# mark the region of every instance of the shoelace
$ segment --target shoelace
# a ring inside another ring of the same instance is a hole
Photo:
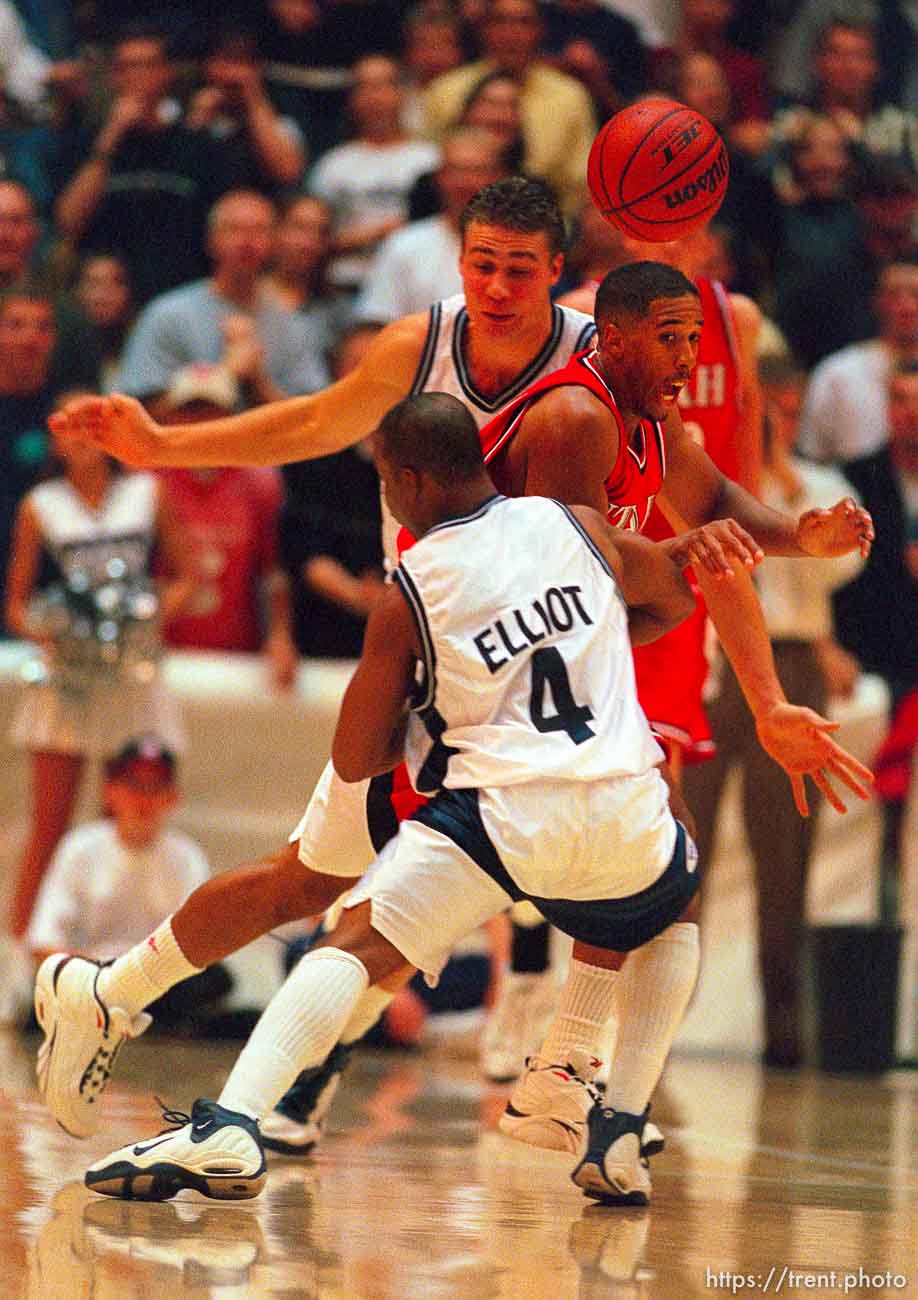
[[[155,1103],[160,1107],[162,1119],[167,1122],[168,1127],[160,1131],[160,1135],[171,1132],[175,1132],[192,1123],[192,1116],[177,1109],[169,1108],[158,1096],[154,1096]]]

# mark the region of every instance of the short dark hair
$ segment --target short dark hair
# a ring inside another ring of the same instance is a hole
[[[378,427],[377,432],[385,458],[397,467],[407,467],[428,473],[440,484],[446,487],[475,479],[485,471],[478,428],[467,407],[451,394],[429,392],[405,398],[389,410]]]
[[[680,271],[666,264],[650,261],[640,261],[626,264],[609,272],[604,278],[597,292],[594,312],[597,325],[602,326],[617,315],[622,314],[638,319],[646,317],[653,302],[660,299],[681,297],[687,294],[700,297],[697,286]]]
[[[176,764],[175,754],[154,734],[148,733],[134,739],[127,744],[115,755],[106,760],[105,767],[105,778],[112,781],[128,776],[135,763],[145,762],[157,765],[160,769],[164,782],[171,783],[174,779]]]
[[[484,187],[467,204],[460,218],[460,227],[463,240],[469,225],[474,222],[496,226],[520,233],[536,233],[545,231],[552,255],[565,251],[567,239],[563,216],[554,191],[545,181],[518,176],[510,176]]]

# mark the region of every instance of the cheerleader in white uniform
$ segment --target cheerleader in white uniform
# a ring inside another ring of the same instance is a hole
[[[167,623],[187,602],[194,587],[173,522],[164,506],[159,482],[150,474],[122,473],[101,449],[54,437],[60,473],[31,489],[18,508],[8,577],[6,620],[12,633],[42,645],[49,669],[44,679],[26,686],[12,727],[12,740],[31,752],[33,795],[30,836],[20,865],[11,907],[10,932],[18,938],[26,930],[38,890],[56,845],[70,823],[86,760],[109,758],[142,733],[155,733],[171,751],[182,748],[183,738],[177,705],[167,692],[153,655],[142,674],[120,674],[104,671],[82,678],[76,688],[54,670],[55,643],[29,606],[38,585],[43,556],[49,556],[65,582],[82,572],[91,588],[110,581],[115,572],[128,582],[146,577],[154,545],[163,548],[180,576],[160,593],[160,623]]]

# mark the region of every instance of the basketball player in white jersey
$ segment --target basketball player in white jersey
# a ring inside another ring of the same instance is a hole
[[[255,1196],[267,1177],[258,1125],[299,1072],[324,1060],[367,988],[411,963],[435,980],[458,940],[518,899],[528,898],[575,939],[620,950],[677,948],[656,988],[651,1051],[645,1025],[641,1053],[630,1052],[626,1012],[610,1093],[590,1114],[588,1149],[572,1175],[588,1195],[619,1204],[648,1204],[651,1180],[639,1149],[647,1105],[698,974],[697,859],[692,842],[670,811],[657,747],[637,700],[630,647],[673,628],[693,608],[688,583],[664,551],[639,537],[612,531],[597,512],[541,498],[511,500],[496,493],[485,469],[475,423],[462,403],[449,395],[427,394],[401,401],[384,419],[374,437],[376,459],[391,509],[421,540],[403,556],[392,586],[370,617],[362,659],[344,697],[333,746],[335,769],[351,783],[390,769],[405,758],[416,790],[434,797],[398,831],[348,900],[335,930],[302,959],[265,1012],[216,1102],[199,1100],[177,1130],[117,1151],[91,1166],[85,1181],[95,1191],[129,1199],[167,1199],[185,1187],[222,1200]]]
[[[462,262],[466,302],[441,313],[437,359],[425,358],[425,343],[434,337],[428,313],[384,328],[356,371],[324,392],[253,410],[232,419],[159,429],[133,399],[88,399],[66,408],[57,426],[68,433],[87,433],[130,462],[213,464],[274,462],[334,451],[370,432],[393,399],[409,392],[425,368],[428,382],[450,383],[450,359],[455,369],[455,387],[480,423],[488,414],[483,405],[507,398],[540,355],[544,366],[560,366],[562,353],[545,349],[559,328],[548,294],[561,269],[563,228],[556,207],[543,186],[516,178],[485,188],[465,211]],[[325,773],[304,820],[284,850],[256,864],[221,873],[196,893],[143,944],[104,970],[81,960],[50,959],[38,974],[36,1008],[48,1039],[39,1052],[39,1085],[61,1126],[76,1136],[88,1136],[99,1126],[99,1099],[120,1043],[140,1030],[140,1010],[171,985],[283,923],[323,911],[357,880],[372,857],[365,797]],[[793,754],[796,770],[818,770],[825,761],[828,738],[815,732],[806,711],[788,710],[778,749]],[[376,1020],[392,995],[387,988],[372,987],[346,1030],[344,1042],[354,1042]],[[562,316],[561,339],[572,351],[582,339],[581,317]],[[767,666],[771,651],[764,635],[755,645],[749,636],[747,658]],[[741,624],[747,616],[738,592],[730,610]],[[441,327],[444,316],[458,327],[454,338]]]

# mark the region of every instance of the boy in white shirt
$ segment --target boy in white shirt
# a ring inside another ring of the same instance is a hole
[[[44,880],[25,941],[36,962],[62,948],[88,957],[105,958],[123,953],[147,934],[160,916],[178,907],[189,893],[211,877],[210,865],[201,847],[186,834],[165,824],[179,801],[174,755],[152,734],[133,740],[106,765],[104,791],[106,816],[73,829],[61,840]],[[157,1008],[157,1021],[180,1019],[228,990],[230,980],[221,966],[215,966],[169,991],[168,1007]]]

